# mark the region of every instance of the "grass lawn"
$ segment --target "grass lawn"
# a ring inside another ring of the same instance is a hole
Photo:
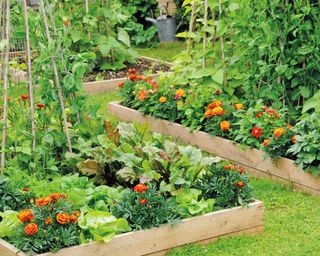
[[[291,189],[277,183],[262,179],[252,179],[252,184],[255,190],[255,197],[265,202],[265,232],[254,236],[239,236],[231,238],[222,238],[205,246],[197,245],[188,245],[171,251],[166,255],[171,256],[231,256],[235,255],[272,256],[320,256],[320,197],[313,196],[306,194],[292,191]],[[183,44],[179,43],[174,43],[172,49],[170,44],[161,44],[158,48],[137,50],[142,54],[147,56],[160,58],[168,61],[172,60],[172,56],[178,54]],[[120,98],[115,92],[102,95],[89,97],[89,103],[100,103],[102,106],[100,113],[106,118],[111,119],[106,106],[109,101],[119,100]]]

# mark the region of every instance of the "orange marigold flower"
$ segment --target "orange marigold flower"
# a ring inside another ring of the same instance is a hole
[[[52,219],[53,218],[50,217],[46,218],[45,223],[47,225],[53,224],[52,223]]]
[[[283,128],[278,128],[274,130],[274,133],[273,133],[276,138],[280,137],[281,135],[285,133],[285,129]]]
[[[42,207],[48,205],[50,202],[51,201],[49,197],[43,197],[36,200],[36,205],[40,207]]]
[[[254,126],[251,132],[252,135],[256,138],[260,138],[262,134],[262,129],[256,126]]]
[[[143,75],[139,75],[138,77],[137,75],[137,80],[143,81],[147,78]]]
[[[144,90],[139,90],[137,98],[142,101],[146,99],[147,99],[148,95],[148,92]]]
[[[139,204],[144,205],[146,205],[148,202],[148,200],[144,198],[142,198],[139,200]]]
[[[74,213],[70,215],[70,222],[77,223],[78,219],[78,218]]]
[[[293,136],[291,139],[292,143],[295,144],[296,144],[297,141],[296,136]]]
[[[146,192],[148,190],[148,186],[144,184],[140,183],[141,184],[136,185],[133,189],[135,192],[140,193]]]
[[[220,122],[220,129],[223,131],[228,131],[231,127],[230,123],[227,121],[224,121]]]
[[[30,211],[32,210],[27,209],[25,210],[23,210],[19,212],[18,217],[19,220],[25,223],[31,221],[35,220],[34,219],[34,214]]]
[[[241,181],[238,181],[236,184],[238,188],[241,188],[245,186],[245,182]]]
[[[135,69],[129,69],[128,72],[130,74],[136,74],[137,72],[137,70]]]
[[[226,170],[236,169],[237,168],[233,165],[225,165],[224,168]]]
[[[212,111],[210,108],[209,110],[207,110],[204,114],[205,117],[208,118],[212,117],[213,116]]]
[[[264,147],[267,147],[269,144],[270,143],[270,139],[265,139],[263,142]]]
[[[61,199],[65,199],[66,197],[66,195],[62,193],[54,193],[49,196],[50,200],[54,203],[59,200]]]
[[[167,98],[163,96],[161,98],[160,96],[159,102],[161,103],[165,103],[167,100]]]
[[[28,100],[29,99],[29,95],[27,94],[23,94],[19,97],[23,100]]]
[[[212,115],[217,116],[221,116],[225,114],[226,113],[226,109],[225,111],[222,107],[217,107],[211,110],[212,111]]]
[[[235,109],[239,110],[244,109],[244,105],[242,103],[238,103],[234,105]]]
[[[211,103],[208,105],[209,110],[210,109],[213,109],[217,107],[221,107],[222,106],[222,102],[220,101],[215,101]]]
[[[180,98],[185,97],[185,91],[183,89],[179,89],[175,92],[175,95],[174,99],[176,99],[176,100]]]
[[[66,213],[60,213],[56,215],[56,219],[58,223],[64,225],[70,222],[70,216]]]
[[[37,233],[39,229],[37,225],[38,224],[32,223],[30,223],[25,227],[24,232],[27,236],[31,236]]]
[[[123,87],[125,83],[123,82],[119,82],[118,85],[119,88],[122,88]]]
[[[77,211],[72,214],[76,216],[76,217],[80,217],[80,213],[81,215],[80,211]]]
[[[130,81],[135,81],[137,78],[138,77],[134,74],[130,74],[129,77]]]

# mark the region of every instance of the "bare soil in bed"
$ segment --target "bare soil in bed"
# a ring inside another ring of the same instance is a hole
[[[146,59],[142,58],[139,58],[135,64],[128,64],[126,68],[116,71],[105,71],[95,70],[84,78],[84,82],[93,82],[99,80],[107,80],[126,77],[128,72],[128,69],[136,69],[138,74],[155,74],[159,71],[168,72],[170,71],[170,66],[164,63],[159,61],[159,62]]]

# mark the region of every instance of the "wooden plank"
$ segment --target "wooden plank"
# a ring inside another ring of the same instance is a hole
[[[313,194],[320,195],[320,177],[315,177],[308,173],[298,169],[292,160],[284,158],[279,158],[276,162],[269,158],[265,159],[263,151],[255,149],[245,148],[238,144],[226,139],[218,137],[214,137],[207,133],[200,131],[191,131],[179,124],[157,119],[150,116],[145,116],[138,111],[122,106],[117,102],[113,102],[109,103],[109,112],[119,118],[119,119],[130,122],[135,122],[149,125],[151,131],[174,137],[196,146],[203,150],[247,167],[248,171],[254,176],[259,177],[263,174],[266,177],[271,177],[277,180],[282,180],[292,185],[296,188]]]
[[[263,227],[263,203],[259,201],[255,201],[245,208],[241,207],[237,207],[230,209],[223,210],[192,218],[183,220],[179,223],[173,226],[169,225],[164,225],[157,228],[146,230],[127,233],[116,236],[110,243],[92,243],[68,248],[58,251],[54,256],[63,256],[70,255],[85,256],[89,255],[102,256],[139,256],[159,252],[190,243],[212,239],[241,232],[246,233],[246,230],[253,230],[256,232],[261,232]],[[50,252],[38,256],[53,256]]]
[[[4,240],[0,239],[0,256],[17,256],[17,254],[18,254],[20,250],[19,250],[12,245],[7,242]]]
[[[235,207],[230,209],[226,209],[183,220],[174,225],[163,225],[159,227],[146,230],[132,232],[119,235],[113,238],[111,242],[107,243],[95,242],[63,249],[54,254],[50,253],[41,254],[37,256],[67,256],[71,255],[84,256],[92,255],[99,256],[122,256],[163,255],[168,250],[183,245],[196,242],[205,243],[211,242],[218,238],[226,236],[232,236],[242,234],[255,234],[263,231],[263,217],[264,207],[261,201],[256,200],[245,207]],[[2,256],[26,256],[26,254],[18,253],[20,251],[9,244],[9,254],[0,254]],[[7,248],[8,243],[0,239],[0,252],[4,252],[3,248]]]

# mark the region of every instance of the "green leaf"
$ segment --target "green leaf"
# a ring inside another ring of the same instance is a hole
[[[224,78],[224,74],[223,69],[219,69],[212,77],[213,80],[220,85],[224,84],[223,83]]]
[[[202,153],[200,149],[193,147],[189,145],[185,147],[181,146],[179,148],[180,153],[184,156],[188,158],[190,162],[197,166],[200,162],[202,157]]]
[[[109,44],[102,44],[100,45],[99,46],[100,51],[102,55],[102,56],[107,57],[110,55],[111,46],[110,48]]]
[[[128,33],[122,28],[118,28],[118,40],[125,44],[128,47],[130,47],[130,37]]]
[[[7,44],[7,40],[4,39],[0,41],[0,51],[4,50],[4,48],[5,48]]]
[[[3,212],[0,212],[0,219],[2,219],[0,223],[0,238],[8,237],[17,236],[17,231],[19,228],[21,224],[17,216],[18,213],[14,211],[7,211]]]
[[[288,68],[288,65],[278,65],[275,69],[276,72],[280,75],[285,73]]]

